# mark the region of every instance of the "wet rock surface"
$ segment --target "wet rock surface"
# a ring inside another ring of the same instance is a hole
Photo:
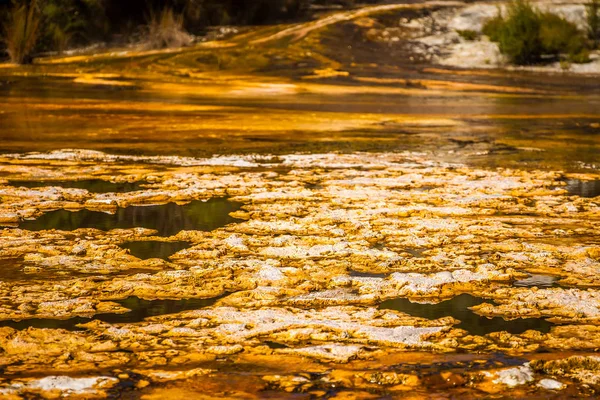
[[[564,373],[556,373],[559,358],[537,361],[537,352],[591,351],[600,346],[599,235],[600,205],[591,197],[573,195],[563,188],[568,177],[563,172],[481,169],[436,161],[411,153],[282,155],[273,163],[247,157],[199,159],[172,157],[118,157],[88,150],[1,156],[0,165],[5,173],[36,174],[31,160],[42,160],[50,171],[67,161],[85,178],[88,159],[111,172],[117,180],[143,179],[149,186],[137,192],[96,193],[70,188],[19,188],[1,182],[0,266],[6,269],[0,283],[0,366],[5,373],[0,385],[5,394],[82,392],[87,396],[102,396],[125,384],[149,398],[173,391],[197,390],[192,387],[170,387],[169,381],[209,375],[218,359],[240,367],[244,357],[275,365],[298,359],[308,362],[315,375],[291,375],[254,372],[256,390],[317,393],[335,386],[357,391],[379,384],[394,393],[421,386],[478,393],[532,393],[536,391],[592,393],[578,384],[596,385],[595,358],[567,359]],[[120,210],[159,208],[163,204],[179,210],[173,217],[193,220],[197,225],[181,224],[175,229],[163,229],[161,224],[170,214],[137,214],[127,222],[132,226],[86,224],[63,229],[46,221],[55,213],[96,212],[115,219]],[[372,360],[418,353],[436,357],[477,351],[486,359],[500,352],[523,359],[479,366],[441,366],[419,372],[401,370]],[[90,381],[66,381],[86,370],[106,371],[102,378],[85,375]],[[51,374],[48,382],[28,381],[30,375]],[[184,207],[200,203],[200,211]],[[319,365],[334,368],[323,373]]]

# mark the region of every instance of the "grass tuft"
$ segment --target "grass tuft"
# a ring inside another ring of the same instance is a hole
[[[190,45],[193,41],[193,36],[188,33],[184,28],[184,19],[182,15],[178,15],[171,8],[166,8],[157,14],[153,12],[149,15],[147,26],[147,46],[154,49],[183,47]]]
[[[27,4],[16,5],[10,10],[8,20],[5,26],[4,39],[8,53],[12,62],[19,64],[26,64],[32,62],[32,54],[39,39],[41,18],[37,9],[37,5],[35,0]]]

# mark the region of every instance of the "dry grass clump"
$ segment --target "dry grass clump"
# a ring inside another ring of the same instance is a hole
[[[166,8],[157,14],[153,12],[149,15],[147,26],[147,37],[145,43],[148,48],[157,49],[182,47],[190,45],[193,41],[193,36],[188,33],[184,27],[184,19],[182,15],[176,14],[171,8]]]
[[[36,0],[28,4],[15,5],[10,12],[8,20],[5,26],[4,39],[8,53],[12,62],[19,64],[31,63],[32,59],[32,53],[40,35],[40,30],[41,18],[37,10]]]

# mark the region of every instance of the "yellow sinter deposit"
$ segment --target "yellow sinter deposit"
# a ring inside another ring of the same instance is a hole
[[[134,382],[148,399],[205,390],[200,386],[169,388],[169,381],[210,375],[216,369],[249,363],[270,365],[253,371],[249,392],[266,390],[303,391],[318,395],[324,387],[340,386],[360,392],[373,386],[399,393],[419,386],[424,391],[445,387],[472,395],[513,390],[514,394],[574,388],[585,394],[580,383],[596,385],[600,378],[595,358],[575,363],[563,352],[592,351],[600,346],[600,256],[598,199],[568,195],[562,172],[481,169],[439,162],[415,153],[374,153],[261,156],[216,156],[208,159],[158,156],[115,156],[94,151],[66,150],[43,153],[3,155],[0,159],[0,257],[5,268],[0,284],[0,319],[4,321],[38,318],[58,321],[80,316],[92,318],[74,331],[21,326],[0,328],[0,389],[5,395],[68,393],[91,397],[108,395],[118,382]],[[38,218],[55,210],[116,212],[120,208],[175,202],[179,204],[225,197],[242,205],[231,215],[236,221],[213,230],[183,230],[173,236],[159,236],[156,230],[142,228],[55,230],[28,231],[18,227],[24,220]],[[386,299],[408,298],[416,302],[438,303],[466,292],[484,301],[473,308],[475,314],[513,319],[544,317],[557,324],[548,332],[470,334],[450,315],[433,319],[377,307]],[[133,296],[146,300],[216,298],[213,305],[173,314],[158,315],[135,322],[113,323],[93,319],[95,315],[128,313],[120,301]],[[482,366],[472,367],[475,358],[435,378],[413,371],[395,371],[389,361],[403,353],[415,354],[413,361],[426,360],[429,354],[454,358],[462,351],[481,352]],[[46,179],[99,179],[115,182],[141,181],[139,190],[121,193],[93,193],[86,190],[51,185],[35,188],[11,186],[10,180],[34,181]],[[192,246],[166,259],[139,259],[118,246],[131,241],[189,241]],[[542,288],[513,285],[533,274],[554,277],[554,286]],[[497,350],[524,359],[518,367],[484,361]],[[555,349],[553,360],[525,363],[534,350]],[[306,360],[305,376],[295,374],[289,360]],[[225,384],[214,377],[207,380],[216,390]],[[591,175],[577,175],[579,179],[598,179]],[[94,377],[68,378],[74,374]],[[51,377],[35,378],[39,372]]]

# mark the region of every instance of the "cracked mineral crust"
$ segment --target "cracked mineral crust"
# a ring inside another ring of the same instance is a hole
[[[0,365],[7,378],[0,382],[4,394],[35,393],[41,388],[99,396],[111,391],[113,375],[138,387],[196,376],[209,376],[216,360],[251,358],[266,360],[307,359],[309,363],[344,365],[412,352],[452,354],[475,350],[485,355],[500,351],[522,358],[542,348],[564,351],[588,351],[598,348],[600,297],[598,276],[600,209],[599,199],[570,196],[564,189],[564,172],[481,169],[435,161],[416,153],[279,155],[276,162],[260,156],[231,156],[202,159],[189,157],[117,156],[89,150],[68,150],[45,153],[0,155],[0,225],[0,319],[3,326],[0,341]],[[528,384],[546,390],[560,390],[572,381],[596,383],[592,360],[573,372],[547,375],[558,367],[538,362],[472,376],[448,375],[441,380],[456,382],[478,381],[478,390],[494,394],[503,387],[518,391]],[[227,206],[199,216],[193,215],[183,225],[148,227],[118,225],[114,228],[79,227],[89,218],[116,218],[121,211],[168,204],[175,208],[216,199]],[[378,380],[404,391],[426,378],[404,371],[375,375],[367,369],[352,375],[313,377],[264,375],[260,385],[319,393],[325,381],[368,386]],[[476,335],[450,310],[434,317],[418,309],[445,304],[463,293],[481,301],[463,309],[482,321],[500,317],[513,329]],[[39,176],[105,180],[113,182],[143,182],[135,192],[101,193],[52,185],[32,188],[11,186],[11,180],[36,181]],[[166,256],[152,255],[139,258],[123,246],[129,243],[185,242],[189,246]],[[97,369],[109,375],[70,380],[61,373]],[[379,303],[406,298],[414,307],[395,310],[379,310]],[[521,329],[519,323],[532,318],[542,319],[550,325],[549,330]],[[153,303],[157,310],[144,318],[132,297]],[[204,299],[206,305],[181,310],[169,305]],[[18,380],[21,374],[53,373],[44,381]],[[45,217],[52,226],[27,231],[27,224]]]

